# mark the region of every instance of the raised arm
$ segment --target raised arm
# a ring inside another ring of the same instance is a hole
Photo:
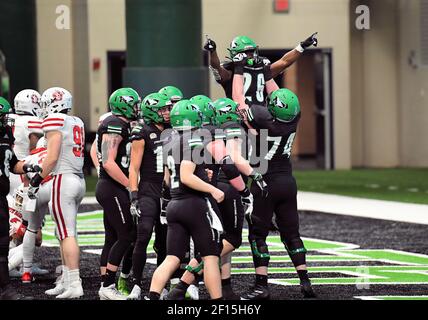
[[[207,39],[204,45],[204,49],[208,51],[210,56],[209,62],[211,71],[212,71],[217,82],[221,83],[230,80],[232,75],[232,72],[228,70],[221,66],[220,60],[216,51],[216,43],[211,39],[207,38]]]

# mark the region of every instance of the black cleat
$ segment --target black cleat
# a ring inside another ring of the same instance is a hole
[[[304,280],[306,281],[301,281],[300,285],[301,287],[301,291],[305,299],[306,298],[316,298],[317,296],[313,290],[311,283],[309,280]]]
[[[240,296],[239,296],[234,292],[232,287],[231,285],[227,285],[222,288],[222,294],[223,300],[240,300]]]
[[[249,291],[243,295],[241,296],[241,300],[269,300],[270,298],[270,294],[269,290],[267,286],[258,285],[254,285],[256,286],[251,287]]]
[[[169,291],[168,294],[163,297],[163,300],[185,300],[186,290],[184,290],[180,288],[175,287]]]
[[[17,293],[14,289],[9,286],[8,287],[2,290],[0,294],[0,300],[33,300],[33,297],[27,297],[21,294]]]

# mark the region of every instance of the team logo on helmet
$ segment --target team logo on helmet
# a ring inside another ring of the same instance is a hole
[[[57,101],[61,101],[63,98],[64,92],[62,91],[57,90],[52,93],[52,102]]]
[[[233,49],[234,49],[238,46],[236,42],[234,41],[236,40],[232,40],[231,45],[230,43],[230,48]]]
[[[284,104],[280,99],[279,97],[276,97],[275,102],[274,102],[277,107],[280,108],[286,108],[286,109],[288,108],[288,104]]]
[[[159,100],[157,99],[149,98],[147,101],[148,105],[151,106],[157,105],[159,102]]]
[[[4,106],[3,104],[0,104],[0,111],[3,110]]]
[[[131,104],[134,100],[135,99],[131,96],[120,96],[120,102],[123,102],[127,104]]]
[[[230,113],[230,112],[232,109],[231,105],[226,105],[228,106],[225,106],[217,110],[217,111],[219,114],[220,115]]]
[[[31,96],[31,100],[33,104],[38,104],[39,102],[39,97],[38,99],[37,95],[33,94]]]

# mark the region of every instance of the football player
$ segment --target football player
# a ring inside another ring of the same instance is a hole
[[[213,140],[216,144],[208,144],[206,148],[211,155],[221,152],[221,157],[216,159],[221,166],[212,166],[208,167],[214,172],[211,183],[224,192],[225,200],[218,204],[225,231],[222,241],[223,249],[221,253],[222,287],[223,298],[229,300],[239,300],[239,296],[234,293],[231,284],[231,265],[230,261],[231,253],[241,245],[244,214],[250,214],[252,209],[252,196],[247,189],[242,190],[240,186],[233,183],[233,178],[239,177],[241,179],[240,173],[246,177],[250,177],[259,188],[261,193],[267,194],[267,187],[261,175],[253,169],[243,155],[242,145],[247,142],[245,133],[240,123],[240,117],[237,104],[233,100],[226,98],[220,98],[212,104],[212,112],[207,106],[207,100],[197,96],[195,101],[202,111],[205,121],[210,118],[220,130],[214,130]],[[178,286],[167,297],[172,300],[179,300],[184,298],[185,288],[195,280],[196,275],[202,268],[194,258],[189,265]],[[213,127],[212,123],[203,127],[207,128]],[[239,176],[234,176],[234,172]]]
[[[156,222],[160,223],[162,187],[164,173],[161,134],[165,127],[165,124],[169,124],[169,114],[172,104],[168,97],[164,94],[160,93],[152,93],[145,97],[141,105],[141,114],[144,120],[144,124],[139,124],[133,128],[131,139],[132,143],[131,152],[131,159],[129,171],[129,188],[131,192],[131,214],[138,220],[137,231],[137,237],[132,258],[133,264],[134,286],[128,299],[140,299],[142,275],[147,257],[146,250],[152,235],[153,228]],[[166,236],[166,233],[160,234],[156,233],[156,238],[162,236]]]
[[[15,142],[13,149],[18,159],[21,160],[28,156],[30,153],[36,146],[38,139],[43,136],[42,121],[39,117],[40,107],[39,103],[40,101],[40,95],[37,91],[30,89],[26,89],[19,92],[14,99],[14,106],[15,114],[9,115],[13,120],[13,131]],[[11,174],[10,181],[11,179],[10,196],[12,197],[15,190],[23,181],[19,175]]]
[[[77,117],[68,115],[72,108],[72,95],[65,88],[53,87],[48,89],[42,94],[41,101],[42,108],[44,108],[46,117],[43,121],[42,126],[47,142],[47,154],[42,164],[43,172],[32,177],[28,189],[28,195],[30,199],[36,199],[42,182],[51,174],[53,177],[51,195],[49,203],[49,211],[56,224],[56,235],[60,243],[61,256],[63,261],[63,271],[61,279],[52,290],[45,292],[50,295],[55,295],[59,299],[69,299],[80,298],[84,294],[81,282],[79,267],[80,250],[77,240],[76,219],[79,206],[85,194],[86,187],[83,173],[84,155],[84,140],[85,134],[83,121]]]
[[[208,38],[204,45],[204,49],[210,52],[210,68],[213,73],[215,80],[223,87],[226,97],[232,98],[232,85],[234,70],[233,60],[237,54],[242,54],[250,58],[245,69],[245,97],[253,103],[263,103],[265,99],[264,90],[265,83],[267,84],[270,78],[275,78],[287,68],[293,64],[303,53],[307,49],[312,46],[317,46],[318,42],[316,32],[309,37],[297,45],[296,48],[288,52],[280,59],[272,64],[265,58],[258,55],[258,47],[253,40],[245,36],[238,36],[233,39],[228,49],[230,55],[229,57],[231,61],[221,63],[216,51],[217,45],[213,40]]]
[[[281,239],[295,267],[300,280],[301,290],[305,298],[311,298],[315,297],[308,275],[306,263],[306,250],[299,233],[299,220],[297,208],[297,188],[296,181],[292,174],[291,158],[291,152],[300,116],[300,106],[297,96],[291,91],[287,89],[277,89],[268,97],[267,108],[263,105],[252,104],[250,108],[245,104],[239,107],[246,112],[248,121],[254,128],[267,130],[268,151],[263,158],[268,164],[267,171],[264,175],[269,191],[267,198],[261,197],[255,193],[254,202],[254,210],[248,218],[249,230],[249,241],[251,246],[256,274],[255,285],[240,298],[244,300],[258,300],[269,299],[270,295],[267,284],[268,278],[268,267],[270,256],[266,239],[269,233],[269,228],[274,212]],[[234,79],[234,95],[242,93],[242,83],[239,75],[235,74]],[[258,148],[263,143],[267,142],[259,135]],[[261,153],[260,149],[257,153]]]
[[[110,108],[112,115],[106,118],[98,128],[98,142],[97,151],[101,155],[100,174],[96,189],[96,196],[97,200],[103,208],[104,212],[105,241],[100,260],[101,278],[102,285],[99,291],[100,300],[125,300],[126,296],[116,289],[116,274],[121,261],[135,239],[135,225],[130,210],[130,200],[127,188],[129,184],[128,176],[129,172],[131,144],[130,139],[130,122],[136,119],[139,110],[140,98],[137,92],[131,88],[120,88],[112,93],[109,99]]]
[[[194,134],[196,129],[202,125],[202,119],[199,109],[188,100],[182,100],[173,107],[170,115],[172,127],[176,130],[167,145],[167,152],[164,152],[168,169],[169,181],[172,199],[167,207],[168,231],[167,256],[163,262],[154,272],[150,288],[149,300],[159,300],[161,291],[184,257],[191,237],[204,262],[204,281],[211,299],[221,299],[222,295],[221,290],[220,272],[218,266],[221,248],[220,243],[220,235],[222,231],[222,225],[209,200],[210,195],[217,202],[221,202],[224,197],[223,192],[210,184],[201,155],[204,145],[201,138]]]
[[[0,300],[19,300],[25,298],[17,293],[10,285],[8,260],[9,246],[9,209],[8,202],[6,197],[9,192],[10,185],[9,176],[11,171],[17,174],[23,174],[29,172],[38,172],[42,169],[18,160],[12,148],[14,141],[11,127],[7,125],[7,119],[6,115],[11,112],[11,107],[8,101],[0,96]]]

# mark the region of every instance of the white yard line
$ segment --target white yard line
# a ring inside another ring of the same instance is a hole
[[[395,221],[414,223],[428,225],[428,205],[414,204],[391,201],[378,200],[350,197],[346,196],[298,191],[298,210],[313,211],[336,214]]]

